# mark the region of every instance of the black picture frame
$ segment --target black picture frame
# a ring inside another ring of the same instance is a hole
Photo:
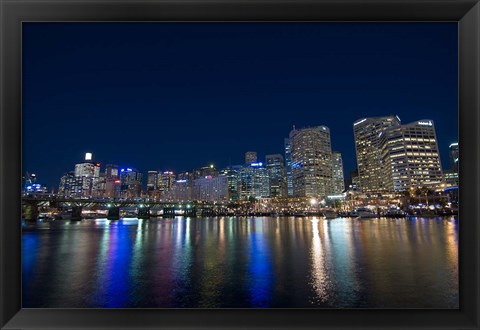
[[[3,329],[147,329],[254,329],[343,328],[479,329],[479,277],[480,158],[480,3],[471,0],[373,1],[339,0],[335,1],[235,0],[133,0],[111,1],[73,0],[58,1],[36,0],[0,0],[1,41],[0,184],[1,211],[0,222],[1,265],[0,272],[0,324]],[[21,309],[21,228],[19,222],[21,211],[21,21],[457,21],[459,25],[459,105],[460,183],[459,268],[460,309],[447,310],[419,309],[347,309],[109,309]]]

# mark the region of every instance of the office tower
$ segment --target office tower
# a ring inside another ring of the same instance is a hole
[[[257,153],[252,151],[250,151],[245,153],[245,164],[257,163]]]
[[[194,171],[185,171],[177,174],[177,180],[185,180],[190,181],[194,179]]]
[[[184,179],[179,179],[181,180],[176,180],[168,191],[166,191],[164,195],[164,199],[174,201],[183,202],[191,200],[192,197],[191,192],[191,186],[189,181]]]
[[[147,172],[147,192],[148,196],[153,196],[155,193],[157,189],[158,179],[158,171],[152,170]]]
[[[291,148],[290,139],[285,137],[284,142],[285,152],[286,178],[287,190],[287,194],[289,197],[293,196],[293,182],[292,177],[291,156]]]
[[[393,126],[380,133],[380,142],[382,146],[382,156],[384,185],[387,191],[392,192],[399,192],[408,190],[412,187],[426,187],[434,189],[441,183],[443,179],[439,153],[434,124],[432,120],[424,119],[404,125],[397,126]]]
[[[78,186],[77,185],[75,181],[75,175],[74,170],[70,172],[66,173],[61,177],[58,191],[58,195],[64,197],[72,197],[73,193],[74,187]]]
[[[233,166],[230,166],[222,170],[219,175],[227,178],[227,180],[228,200],[232,202],[236,202],[240,199],[239,190],[239,174],[242,167],[243,166],[237,165]]]
[[[269,177],[269,181],[270,197],[287,197],[286,174],[283,155],[277,154],[272,154],[270,155],[266,155],[265,164]]]
[[[345,189],[344,175],[343,168],[343,162],[341,153],[336,151],[332,151],[333,173],[333,192],[334,194],[338,194],[342,193]]]
[[[86,153],[85,160],[84,162],[76,164],[74,170],[74,175],[76,179],[71,183],[74,185],[71,190],[73,197],[83,197],[88,198],[98,194],[95,191],[100,174],[100,163],[97,163],[92,160],[92,153]]]
[[[459,163],[459,148],[458,143],[451,143],[449,147],[449,152],[451,168],[453,171],[458,173]]]
[[[400,119],[396,116],[384,116],[386,117],[365,118],[355,121],[353,125],[359,178],[361,191],[374,194],[384,192],[382,169],[380,134],[388,128],[395,126],[400,126]]]
[[[267,169],[263,165],[263,163],[259,163],[251,163],[241,168],[239,174],[239,184],[240,200],[248,200],[253,197],[253,198],[270,197],[269,180]]]
[[[128,199],[133,198],[140,197],[141,195],[142,187],[143,173],[142,173],[136,169],[132,168],[124,168],[120,170],[120,197]]]
[[[214,166],[213,164],[208,166],[193,170],[193,179],[201,178],[204,177],[209,176],[214,177],[218,176],[218,172]]]
[[[206,176],[206,177],[195,179],[193,183],[192,196],[192,200],[205,201],[226,201],[228,198],[228,186],[227,177],[223,176],[211,177],[213,176]]]
[[[459,174],[452,169],[446,169],[448,170],[443,170],[443,179],[447,186],[458,186],[459,184]]]
[[[321,198],[333,193],[333,169],[330,131],[328,127],[324,126],[317,126],[317,127],[298,129],[293,129],[290,133],[289,137],[291,146],[291,162],[292,172],[293,194],[296,197],[310,197]]]
[[[105,170],[105,197],[112,198],[119,198],[120,196],[120,185],[119,170],[118,165],[111,164],[107,164]]]
[[[160,197],[163,198],[169,190],[171,190],[175,181],[176,181],[175,177],[175,173],[171,171],[166,171],[162,172],[160,170],[158,174],[157,185],[157,189]]]
[[[118,165],[111,164],[107,164],[105,170],[106,177],[109,178],[117,179],[119,176],[119,170]]]

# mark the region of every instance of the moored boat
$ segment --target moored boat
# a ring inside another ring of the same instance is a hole
[[[338,217],[338,213],[336,211],[332,210],[326,210],[322,212],[324,213],[323,214],[326,219],[336,219]]]
[[[377,214],[370,210],[371,209],[365,208],[358,208],[356,211],[357,217],[362,219],[375,218],[377,217]]]

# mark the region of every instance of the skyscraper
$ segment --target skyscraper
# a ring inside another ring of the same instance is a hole
[[[194,182],[192,192],[192,197],[194,200],[205,201],[223,201],[227,200],[228,196],[228,182],[227,177],[223,176],[211,177],[213,176],[207,176],[201,178],[195,179]]]
[[[287,194],[289,197],[293,196],[293,181],[292,177],[291,156],[291,146],[290,139],[285,137],[284,142],[285,152],[286,178],[287,190]]]
[[[345,189],[345,185],[343,167],[343,163],[342,156],[340,152],[334,151],[333,153],[332,151],[333,173],[333,192],[334,194],[338,194],[342,193]]]
[[[238,201],[240,197],[239,192],[239,174],[242,167],[243,166],[237,165],[233,166],[230,166],[224,169],[220,172],[220,176],[224,176],[227,178],[228,200],[234,202]]]
[[[154,195],[156,190],[157,190],[158,176],[158,171],[152,170],[147,172],[147,193],[149,196],[153,196]]]
[[[71,192],[75,197],[91,197],[96,194],[95,191],[95,187],[97,187],[97,181],[99,180],[100,172],[100,163],[95,163],[92,159],[92,153],[86,153],[84,162],[76,164],[74,170],[74,175],[75,179],[72,183]]]
[[[290,133],[289,137],[291,145],[291,162],[292,172],[293,194],[296,197],[312,197],[319,198],[324,197],[333,193],[333,169],[330,131],[328,127],[324,126],[319,126],[311,128],[297,129],[294,128]]]
[[[193,172],[193,178],[195,179],[204,177],[209,176],[216,177],[218,174],[218,172],[214,165],[212,164],[213,165],[203,167],[198,169],[194,169]]]
[[[251,151],[249,151],[245,153],[245,164],[257,163],[257,152]]]
[[[279,154],[272,154],[270,155],[266,155],[265,164],[269,177],[269,181],[270,197],[286,197],[287,195],[286,176],[283,156]]]
[[[133,198],[141,196],[142,187],[143,173],[142,173],[136,169],[132,168],[120,169],[120,196],[123,198]]]
[[[120,185],[119,170],[118,165],[111,164],[107,164],[106,166],[105,173],[106,178],[105,181],[105,197],[114,198],[119,198],[120,196]]]
[[[171,190],[175,181],[175,176],[174,172],[170,171],[166,171],[162,172],[160,170],[158,174],[157,185],[157,189],[160,197],[162,198],[166,195],[169,190]]]
[[[252,163],[243,167],[242,167],[239,173],[239,191],[241,200],[247,200],[252,197],[257,198],[266,197],[270,197],[269,183],[269,179],[267,169],[263,165],[263,163]]]
[[[449,147],[449,152],[451,168],[453,171],[458,173],[459,161],[459,147],[458,143],[451,143]]]
[[[405,191],[413,187],[423,187],[434,188],[442,182],[443,178],[439,153],[434,124],[433,120],[426,119],[398,126],[393,126],[381,132],[380,137],[381,150],[383,169],[382,171],[385,190],[391,192],[398,192]]]
[[[363,192],[370,193],[379,193],[384,192],[382,168],[380,134],[390,127],[395,126],[400,126],[400,119],[396,116],[388,116],[384,117],[365,118],[355,121],[353,124],[358,170],[360,184],[360,188]]]

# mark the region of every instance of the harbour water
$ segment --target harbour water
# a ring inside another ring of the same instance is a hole
[[[177,217],[173,219],[153,218],[149,220],[129,219],[111,221],[104,219],[91,219],[79,221],[56,221],[24,226],[22,237],[22,304],[24,308],[287,308],[458,308],[458,221],[453,217],[388,219],[367,219],[339,218],[330,220],[314,217],[227,217],[193,218]]]

